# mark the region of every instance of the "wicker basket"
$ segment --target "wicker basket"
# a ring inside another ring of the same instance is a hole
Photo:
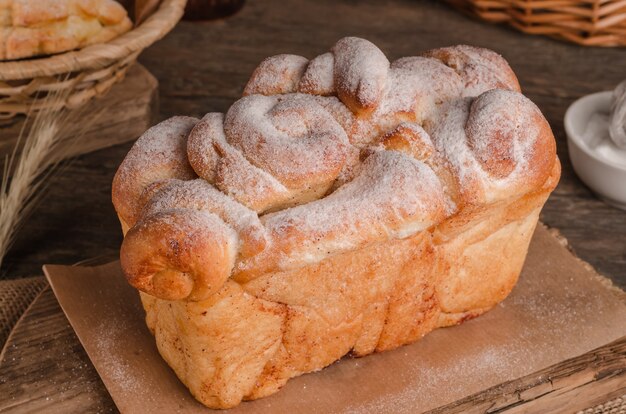
[[[37,110],[53,105],[54,109],[69,108],[80,106],[92,98],[106,93],[112,85],[123,78],[129,66],[134,62],[141,51],[161,38],[171,30],[183,15],[186,0],[163,0],[156,11],[142,23],[133,29],[106,43],[93,45],[77,50],[46,57],[16,61],[0,62],[0,120],[9,120],[20,114],[25,114],[32,110]],[[50,91],[64,91],[65,100],[42,100]]]
[[[587,46],[626,46],[626,0],[445,0],[455,7],[489,22],[505,22],[526,33],[547,35]]]

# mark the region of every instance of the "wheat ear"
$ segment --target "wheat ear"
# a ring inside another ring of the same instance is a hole
[[[34,113],[29,113],[25,122],[31,124],[28,132],[23,127],[12,155],[5,158],[3,175],[0,187],[0,267],[5,256],[13,241],[22,221],[34,207],[40,196],[47,179],[57,165],[62,156],[59,145],[62,139],[62,133],[68,122],[68,111],[55,109],[58,103],[66,98],[65,93],[61,92],[53,92],[44,98],[44,108]],[[18,154],[20,146],[23,150]]]

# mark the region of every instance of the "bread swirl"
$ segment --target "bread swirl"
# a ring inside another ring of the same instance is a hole
[[[130,283],[140,289],[149,324],[161,353],[198,400],[212,408],[226,408],[276,392],[289,378],[324,367],[351,351],[359,356],[416,341],[431,330],[478,316],[506,297],[517,280],[541,206],[557,184],[560,168],[551,129],[537,107],[520,93],[517,80],[505,60],[492,51],[466,46],[447,47],[390,63],[377,47],[362,38],[343,38],[327,53],[310,60],[289,54],[267,58],[254,72],[241,98],[224,114],[210,113],[200,120],[176,116],[142,135],[120,167],[113,182],[113,200],[125,233],[121,254],[122,266]]]
[[[106,42],[131,28],[132,24],[124,8],[114,0],[0,0],[0,60],[11,60],[40,55],[52,54],[84,47],[91,44]]]

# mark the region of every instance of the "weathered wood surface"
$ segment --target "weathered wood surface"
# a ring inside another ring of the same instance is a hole
[[[581,95],[612,88],[626,76],[626,54],[623,49],[585,48],[546,38],[521,34],[507,27],[490,25],[473,20],[436,1],[392,0],[387,1],[319,0],[296,0],[285,2],[249,0],[239,13],[223,21],[195,23],[183,22],[168,36],[142,54],[140,60],[160,82],[161,119],[177,114],[200,116],[209,111],[224,111],[239,96],[250,73],[264,57],[279,53],[295,53],[310,57],[326,51],[339,38],[346,35],[363,36],[375,42],[392,59],[439,46],[466,43],[492,48],[505,56],[518,75],[525,92],[541,108],[553,127],[563,168],[563,179],[543,211],[542,220],[550,226],[558,228],[569,241],[576,253],[622,287],[626,287],[626,214],[599,201],[575,176],[568,157],[562,119],[567,106]],[[72,263],[83,258],[116,253],[121,241],[119,225],[110,201],[110,183],[116,168],[130,147],[125,144],[80,157],[53,180],[47,197],[25,226],[5,261],[2,271],[4,278],[39,273],[42,263]]]
[[[114,404],[105,387],[62,311],[49,286],[33,303],[13,331],[0,358],[0,393],[2,401],[0,405],[0,412],[29,413],[78,413],[117,412]]]
[[[626,337],[578,357],[563,362],[517,380],[503,384],[432,411],[431,414],[477,413],[501,413],[511,414],[534,413],[572,413],[592,407],[623,395],[626,391]]]
[[[118,412],[113,402],[59,306],[49,287],[36,300],[15,329],[0,359],[0,412],[15,413],[45,412],[50,413],[67,413],[71,412],[98,413]],[[493,413],[504,412],[508,414],[527,413],[571,413],[623,395],[626,391],[626,337],[576,358],[565,361],[541,371],[471,396],[447,406],[434,410],[431,414],[450,413]]]
[[[109,93],[99,99],[91,100],[83,107],[75,111],[75,116],[71,117],[71,122],[62,126],[62,142],[58,152],[69,157],[91,152],[133,140],[146,129],[153,124],[158,116],[158,82],[141,64],[134,64],[128,71],[123,81],[113,86]],[[12,153],[24,126],[24,117],[19,116],[0,124],[0,157],[4,158]]]

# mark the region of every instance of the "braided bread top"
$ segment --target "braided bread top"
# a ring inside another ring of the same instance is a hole
[[[149,130],[137,142],[118,170],[113,185],[113,201],[125,229],[129,229],[122,247],[122,265],[130,283],[145,292],[168,299],[202,300],[214,293],[229,276],[243,282],[265,272],[294,268],[318,261],[327,256],[393,238],[405,238],[434,225],[470,206],[480,206],[522,196],[543,186],[550,176],[559,176],[553,134],[538,108],[520,93],[517,79],[504,59],[492,51],[468,46],[442,48],[390,63],[378,48],[364,39],[342,38],[330,51],[311,60],[296,55],[279,55],[263,60],[244,89],[245,97],[234,103],[226,114],[210,113],[200,120],[184,117],[173,118]]]

